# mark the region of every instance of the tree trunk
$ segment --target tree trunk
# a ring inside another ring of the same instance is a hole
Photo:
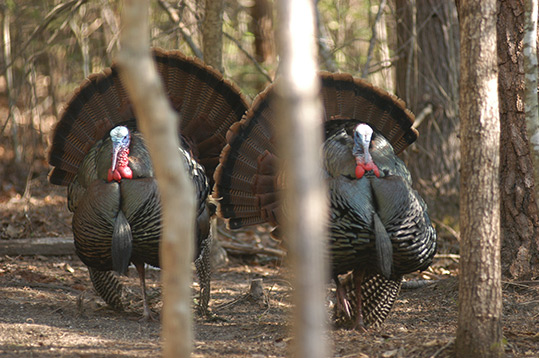
[[[273,0],[255,0],[250,12],[253,20],[250,23],[250,27],[254,35],[254,48],[256,61],[262,64],[273,65],[276,60],[273,20]],[[262,92],[264,90],[268,83],[267,79],[258,75],[255,80],[256,82],[254,85],[258,92]],[[271,70],[270,76],[275,78],[275,73]]]
[[[13,60],[11,54],[11,41],[10,22],[11,24],[10,15],[11,9],[6,5],[3,10],[3,47],[4,63],[10,65],[6,69],[6,89],[8,100],[9,111],[7,121],[10,121],[11,127],[11,136],[14,154],[14,159],[18,164],[22,159],[22,149],[19,142],[19,125],[16,113],[16,100],[14,95],[13,69],[12,62]],[[0,122],[0,128],[2,132],[7,122],[5,124]]]
[[[118,57],[121,77],[132,100],[138,124],[149,150],[154,168],[161,196],[163,230],[160,245],[160,252],[162,273],[161,277],[163,285],[162,334],[164,344],[163,357],[190,357],[192,346],[191,291],[190,287],[192,279],[191,264],[194,251],[195,217],[195,203],[194,188],[177,150],[180,146],[177,134],[177,115],[170,106],[161,80],[158,75],[150,53],[149,24],[149,0],[125,0],[122,19],[121,48]],[[182,212],[180,218],[177,212]]]
[[[499,192],[500,130],[497,85],[496,26],[496,0],[469,0],[460,2],[461,77],[460,82],[461,151],[462,167],[460,186],[461,248],[459,287],[459,311],[456,344],[457,357],[499,357],[503,355],[502,331],[501,326],[502,304],[500,258],[500,196]]]
[[[255,55],[256,60],[261,63],[272,62],[275,60],[275,49],[273,23],[273,8],[271,0],[255,0],[251,10],[252,21],[251,26],[253,30],[254,37]]]
[[[222,30],[223,22],[224,0],[206,0],[205,5],[205,9],[204,20],[202,25],[203,41],[203,50],[204,62],[218,70],[219,72],[224,73],[222,58],[223,37]]]
[[[518,279],[530,279],[539,276],[539,218],[534,191],[533,163],[531,159],[527,136],[523,98],[525,89],[525,75],[523,71],[523,41],[524,7],[521,1],[515,0],[501,0],[497,3],[499,7],[497,24],[498,36],[497,44],[499,63],[499,92],[504,94],[500,98],[501,141],[501,192],[502,242],[502,272],[506,276]]]
[[[419,140],[403,155],[414,179],[414,184],[419,190],[427,202],[432,216],[441,220],[448,216],[456,218],[458,214],[458,193],[460,157],[458,133],[459,129],[458,114],[459,41],[457,13],[454,3],[450,1],[424,0],[407,1],[403,0],[396,0],[397,14],[397,53],[398,57],[396,73],[397,79],[396,94],[406,101],[407,105],[417,116],[416,125],[420,133]]]
[[[320,174],[322,170],[320,152],[322,141],[321,125],[322,117],[321,104],[318,97],[319,85],[316,70],[315,14],[312,0],[280,0],[276,2],[280,21],[278,36],[280,52],[282,75],[276,88],[276,96],[281,109],[279,126],[282,150],[281,155],[285,159],[284,176],[287,180],[284,200],[287,213],[284,225],[285,236],[289,239],[294,291],[294,346],[291,352],[292,356],[302,358],[322,358],[328,356],[325,338],[325,285],[329,275],[324,246],[327,241],[327,237],[324,220],[327,216],[327,194]]]

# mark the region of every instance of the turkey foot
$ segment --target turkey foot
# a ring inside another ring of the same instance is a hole
[[[337,306],[338,311],[343,312],[349,320],[352,316],[351,315],[351,305],[350,303],[346,297],[346,293],[344,288],[341,284],[337,276],[334,279],[336,284],[336,288]]]

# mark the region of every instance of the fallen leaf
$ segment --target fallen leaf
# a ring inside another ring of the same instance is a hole
[[[394,350],[384,352],[383,354],[382,352],[382,357],[385,358],[389,358],[394,356],[398,353],[398,349],[394,349]]]

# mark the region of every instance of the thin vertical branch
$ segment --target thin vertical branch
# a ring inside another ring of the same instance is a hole
[[[416,0],[410,0],[410,6],[412,13],[412,17],[411,21],[412,27],[412,33],[410,39],[410,49],[408,53],[407,65],[405,79],[405,100],[408,105],[412,104],[411,98],[412,98],[411,90],[413,84],[416,84],[416,81],[412,82],[411,80],[413,64],[415,63],[414,58],[416,54],[417,32],[417,17]]]
[[[107,42],[107,46],[106,50],[107,54],[111,53],[113,48],[115,48],[118,43],[120,28],[118,21],[114,13],[110,7],[110,2],[106,0],[101,0],[101,17],[108,26],[108,28],[104,26],[104,34]]]
[[[14,153],[14,158],[16,162],[20,162],[22,158],[22,150],[18,138],[18,126],[17,117],[15,114],[15,100],[13,91],[14,87],[13,80],[13,70],[11,65],[6,70],[6,88],[8,99],[8,104],[9,110],[8,119],[11,123],[11,136]],[[4,63],[8,64],[12,63],[11,48],[11,40],[10,25],[11,19],[10,10],[8,6],[4,7],[3,20],[3,31]]]
[[[381,0],[379,6],[377,14],[374,22],[372,26],[372,32],[368,50],[366,62],[361,75],[362,78],[366,78],[369,73],[370,62],[371,62],[377,38],[377,26],[380,21],[386,4],[386,0]]]
[[[29,45],[35,38],[38,35],[42,34],[45,29],[56,19],[63,13],[67,11],[71,13],[75,11],[83,4],[89,0],[73,0],[68,2],[59,4],[48,13],[45,17],[43,22],[39,25],[19,48],[17,52],[12,56],[10,62],[6,62],[2,72],[4,72],[13,65],[13,62],[21,56]]]
[[[295,344],[292,354],[296,357],[320,358],[328,356],[325,334],[325,324],[324,287],[328,275],[324,252],[324,246],[327,239],[324,220],[327,216],[327,192],[322,181],[320,150],[322,141],[321,124],[322,117],[321,106],[318,96],[319,84],[316,74],[316,44],[314,3],[310,0],[280,0],[276,2],[280,22],[278,36],[280,52],[282,75],[275,90],[281,111],[279,125],[282,150],[286,182],[285,205],[287,212],[285,223],[285,235],[290,242],[290,250],[293,279],[295,308],[293,317]]]
[[[195,200],[193,184],[189,178],[179,154],[179,139],[177,135],[177,115],[170,106],[161,80],[157,73],[150,51],[149,24],[149,0],[125,0],[122,16],[121,47],[118,57],[120,75],[133,102],[139,128],[143,134],[151,156],[155,171],[161,196],[163,229],[160,247],[163,289],[162,334],[164,345],[163,356],[167,358],[189,358],[192,348],[191,289],[191,265],[194,249]],[[177,212],[182,212],[180,219]]]
[[[90,65],[89,44],[89,40],[87,34],[88,25],[84,22],[79,26],[79,22],[81,21],[81,17],[76,18],[72,17],[69,22],[70,27],[78,42],[83,62],[82,64],[84,77],[88,77],[90,73]]]
[[[162,0],[158,0],[158,4],[163,8],[171,20],[177,25],[180,32],[182,36],[195,56],[201,59],[204,57],[202,52],[195,43],[190,35],[188,30],[181,20],[180,16],[177,10],[170,5],[167,1]]]
[[[333,72],[337,72],[338,68],[333,57],[332,52],[328,47],[329,37],[328,35],[319,11],[318,6],[315,7],[316,13],[317,35],[319,50],[319,54],[324,63],[327,70]],[[320,0],[316,0],[316,4],[317,6]]]

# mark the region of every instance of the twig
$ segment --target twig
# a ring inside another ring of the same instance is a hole
[[[8,287],[21,287],[40,288],[54,290],[61,290],[70,292],[78,295],[82,292],[80,291],[66,286],[54,284],[44,283],[27,283],[11,282],[9,283],[1,286]]]
[[[417,280],[406,281],[402,283],[402,287],[400,288],[409,290],[421,288],[426,286],[435,282],[434,280],[417,279]]]
[[[428,115],[430,115],[433,111],[433,109],[432,104],[428,104],[427,106],[422,109],[416,117],[414,122],[411,127],[417,129]]]
[[[45,28],[64,11],[70,10],[70,13],[74,13],[76,9],[89,0],[73,0],[66,3],[59,4],[46,15],[43,23],[36,28],[27,40],[23,44],[20,48],[18,52],[13,56],[11,61],[7,63],[1,73],[4,74],[8,68],[12,66],[16,60],[20,57],[26,48],[34,38],[37,34],[42,34]]]
[[[362,78],[366,78],[369,72],[369,65],[371,60],[375,45],[377,36],[376,26],[377,26],[381,18],[386,2],[386,0],[381,0],[379,6],[377,14],[374,22],[372,26],[372,35],[370,40],[366,62],[362,72]]]
[[[433,220],[436,224],[441,226],[446,230],[453,236],[457,239],[456,240],[460,242],[460,237],[459,233],[448,225],[437,219],[434,219],[433,217],[432,222]]]
[[[456,254],[437,254],[433,257],[436,259],[450,259],[456,262],[459,262],[460,258],[460,255]]]
[[[250,254],[252,255],[259,254],[278,257],[282,258],[286,256],[286,252],[282,250],[264,247],[255,247],[248,245],[241,244],[222,241],[220,243],[222,247],[228,251],[232,251],[237,253],[246,254]]]
[[[531,281],[513,281],[515,282],[507,281],[502,281],[502,283],[507,285],[521,287],[530,288],[530,287],[535,285],[539,285],[539,280],[533,280]]]
[[[412,82],[411,77],[412,73],[413,61],[412,61],[415,55],[417,34],[417,27],[416,20],[417,10],[415,1],[413,1],[411,5],[412,17],[411,21],[412,23],[412,34],[410,40],[411,41],[406,63],[407,64],[405,76],[405,100],[408,105],[412,104],[411,90],[411,86],[416,84],[416,80]]]
[[[430,356],[430,358],[434,358],[438,356],[441,352],[448,348],[454,342],[455,341],[451,340],[448,342],[434,353],[434,354]]]
[[[328,36],[319,11],[318,4],[319,0],[317,0],[315,8],[316,16],[316,20],[318,33],[317,40],[319,48],[319,54],[322,59],[328,70],[335,73],[338,69],[333,57],[331,55],[331,51],[327,45],[327,38]]]
[[[185,26],[182,22],[179,14],[178,13],[177,9],[173,8],[169,3],[163,0],[157,0],[159,5],[163,8],[168,15],[171,20],[176,24],[183,37],[197,58],[203,59],[203,55],[201,51],[192,39],[192,37],[188,34]]]
[[[223,308],[230,307],[239,303],[246,300],[251,300],[258,303],[263,303],[264,305],[269,306],[269,299],[264,291],[262,279],[254,279],[251,281],[249,291],[237,297],[230,301],[221,304],[213,308],[213,311],[216,312],[223,309]],[[263,316],[267,311],[268,307],[266,309],[262,314]]]
[[[232,36],[226,32],[222,33],[230,40],[234,43],[235,43],[239,50],[245,54],[248,58],[255,66],[256,68],[269,82],[273,82],[272,78],[271,77],[268,73],[248,51],[244,49],[240,42],[237,40]]]
[[[213,312],[217,312],[227,307],[233,306],[234,305],[238,303],[247,299],[248,297],[248,293],[246,293],[242,295],[233,299],[233,300],[223,303],[217,306],[213,307]]]

